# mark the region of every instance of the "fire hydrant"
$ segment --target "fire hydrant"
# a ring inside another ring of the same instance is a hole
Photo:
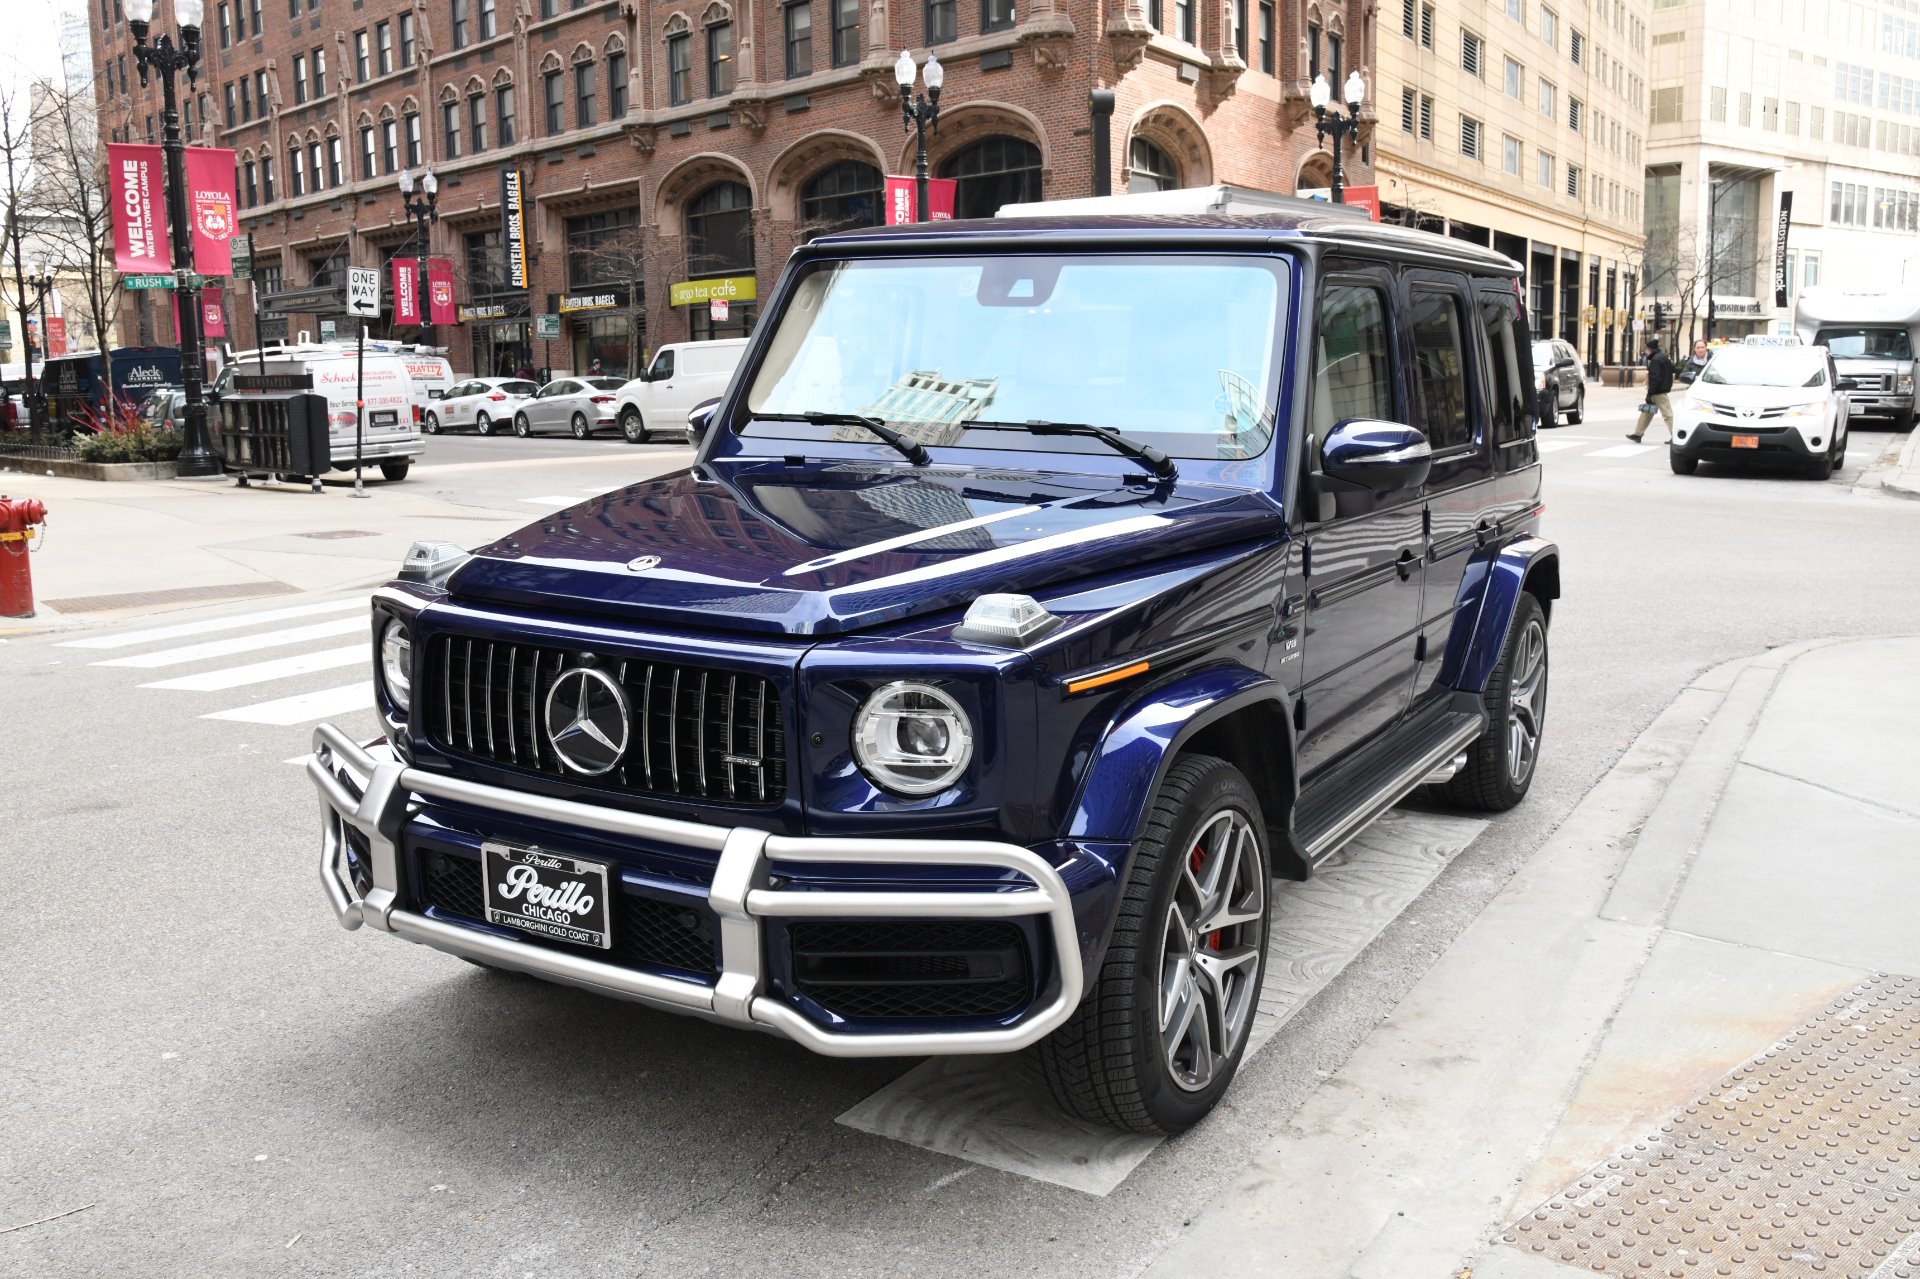
[[[35,615],[29,558],[30,544],[47,520],[47,511],[42,501],[30,498],[12,499],[0,493],[0,617],[31,617]]]

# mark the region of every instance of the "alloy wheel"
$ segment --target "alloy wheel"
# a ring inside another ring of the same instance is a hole
[[[1252,1021],[1259,968],[1260,923],[1265,913],[1266,883],[1255,835],[1245,815],[1233,808],[1217,812],[1202,827],[1186,857],[1163,920],[1160,953],[1159,1030],[1164,1061],[1174,1083],[1189,1092],[1205,1089],[1238,1053]]]
[[[1530,619],[1513,652],[1508,687],[1508,723],[1507,762],[1510,779],[1516,787],[1524,787],[1536,763],[1544,716],[1547,679],[1546,637],[1543,623],[1536,617]]]

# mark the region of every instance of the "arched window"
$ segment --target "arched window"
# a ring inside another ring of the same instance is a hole
[[[940,163],[940,176],[957,179],[955,218],[991,217],[1005,204],[1041,200],[1041,152],[1033,143],[1015,137],[990,136],[960,150]]]
[[[882,175],[874,166],[857,160],[844,160],[819,172],[804,184],[801,191],[800,210],[801,225],[807,238],[840,230],[881,224]]]
[[[1173,190],[1180,186],[1178,170],[1172,158],[1160,147],[1146,138],[1136,137],[1130,142],[1128,192],[1133,193]]]
[[[751,209],[751,193],[743,183],[724,180],[707,188],[687,203],[686,224],[689,279],[755,274]],[[709,307],[700,304],[691,308],[690,325],[692,339],[745,336],[751,332],[754,306],[748,303],[731,305],[726,321],[714,321]]]

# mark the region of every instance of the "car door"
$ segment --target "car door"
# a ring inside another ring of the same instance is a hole
[[[684,409],[676,415],[675,408],[679,398],[676,383],[678,368],[678,350],[673,347],[664,347],[657,352],[648,372],[643,413],[650,423],[668,424],[684,420]]]
[[[1311,511],[1303,540],[1306,581],[1300,768],[1303,776],[1319,772],[1371,741],[1406,710],[1416,666],[1414,648],[1419,612],[1422,505],[1418,489],[1394,494],[1342,493],[1335,508]],[[1338,423],[1359,418],[1409,422],[1407,388],[1401,375],[1408,352],[1395,301],[1398,285],[1391,270],[1379,265],[1331,260],[1320,284],[1312,351],[1313,381],[1309,389],[1310,459]]]
[[[1555,341],[1554,346],[1556,355],[1555,368],[1563,386],[1564,396],[1563,404],[1570,408],[1577,402],[1582,388],[1583,376],[1576,351],[1565,341]]]
[[[472,425],[473,412],[473,393],[476,385],[471,382],[462,382],[449,387],[441,401],[434,409],[440,418],[443,428]]]
[[[531,423],[536,430],[551,427],[564,420],[562,404],[574,385],[569,379],[559,379],[544,386],[534,401],[527,406],[527,413]]]

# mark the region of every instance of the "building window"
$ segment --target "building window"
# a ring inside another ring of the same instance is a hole
[[[363,29],[353,33],[356,81],[362,83],[371,79],[370,54],[370,46],[368,32]]]
[[[787,44],[787,79],[799,79],[814,69],[814,7],[811,0],[800,0],[795,4],[790,4],[781,11],[780,19]]]
[[[1416,0],[1402,0],[1401,13],[1401,29],[1402,35],[1410,40],[1415,39],[1417,34],[1417,7]]]
[[[495,90],[496,124],[499,145],[503,147],[514,145],[516,139],[516,113],[513,87],[509,85],[502,85]]]
[[[459,158],[460,150],[461,134],[458,105],[453,101],[448,101],[442,104],[443,128],[443,159]]]
[[[362,125],[359,131],[360,157],[360,175],[362,180],[370,180],[375,176],[376,166],[375,131],[372,125]]]
[[[1536,175],[1539,185],[1551,189],[1554,184],[1555,158],[1549,153],[1539,153],[1536,158]]]
[[[218,18],[219,44],[222,49],[227,49],[231,47],[233,39],[232,18],[229,4],[224,2],[218,5]]]
[[[691,39],[689,34],[682,33],[671,37],[667,41],[668,76],[670,104],[681,105],[691,101]]]
[[[496,33],[496,0],[478,0],[479,38],[483,40],[492,38]]]
[[[223,87],[223,93],[226,122],[229,128],[235,127],[241,118],[236,109],[235,85],[230,82]]]
[[[1518,62],[1506,57],[1503,61],[1503,73],[1504,91],[1510,98],[1521,99],[1523,92],[1523,68]]]
[[[328,91],[327,80],[327,68],[325,50],[322,48],[313,50],[311,57],[313,76],[314,96],[318,98],[326,96]]]
[[[1581,194],[1581,170],[1578,166],[1568,165],[1566,171],[1566,180],[1565,189],[1568,196],[1577,201]]]
[[[556,136],[564,131],[564,91],[562,70],[554,69],[545,73],[543,77],[545,133],[549,136]]]
[[[1038,147],[1020,138],[990,135],[948,157],[939,165],[939,176],[957,179],[955,218],[991,217],[1003,204],[1032,202],[1041,199],[1041,155]]]
[[[558,5],[557,0],[540,0],[539,15],[541,20],[551,19],[558,16]]]
[[[1540,34],[1542,41],[1557,50],[1557,15],[1554,11],[1543,7],[1541,11]]]
[[[1196,43],[1196,15],[1195,0],[1175,0],[1175,10],[1176,38],[1190,44]]]
[[[243,166],[245,199],[246,207],[251,208],[257,207],[258,201],[258,174],[257,167],[254,161],[248,159]]]
[[[574,66],[575,88],[575,113],[576,127],[584,129],[593,125],[597,92],[595,80],[595,65],[591,62],[581,62]]]
[[[249,0],[249,15],[252,35],[256,40],[264,34],[264,26],[262,12],[262,0]]]
[[[1524,25],[1524,0],[1506,0],[1506,11],[1509,18]]]
[[[269,88],[267,72],[263,70],[257,70],[254,77],[256,106],[257,114],[263,119],[267,117],[269,106]]]
[[[879,225],[881,221],[882,175],[871,165],[855,160],[844,160],[818,173],[802,186],[800,208],[802,225],[808,237],[853,228]]]
[[[1401,94],[1401,130],[1408,134],[1414,134],[1416,122],[1417,95],[1411,88],[1403,88]]]
[[[1583,65],[1585,38],[1581,32],[1575,30],[1570,33],[1569,55],[1571,62],[1575,65]]]
[[[309,86],[306,55],[297,53],[292,60],[294,100],[296,105],[305,103],[308,98]]]
[[[1258,25],[1257,38],[1260,72],[1273,77],[1276,67],[1274,46],[1275,14],[1274,0],[1260,0],[1258,7]]]
[[[1327,39],[1329,77],[1330,85],[1343,85],[1343,40],[1341,36],[1329,33]]]
[[[469,8],[470,0],[451,0],[451,39],[453,49],[459,49],[465,47],[469,41],[469,27],[470,23]]]
[[[730,21],[710,25],[706,30],[707,44],[708,97],[719,97],[729,95],[734,88],[733,29]],[[947,0],[950,6],[955,1]]]
[[[1577,133],[1581,131],[1583,122],[1583,105],[1580,99],[1574,98],[1569,98],[1568,126],[1570,130]]]
[[[406,163],[409,168],[417,167],[422,163],[421,134],[421,126],[420,117],[417,111],[411,111],[405,114]]]
[[[1015,0],[981,0],[981,25],[984,32],[1009,28],[1015,24],[1016,8]]]
[[[1506,134],[1503,138],[1503,171],[1516,176],[1520,173],[1521,159],[1521,144],[1519,140]]]
[[[565,219],[567,286],[571,289],[584,289],[600,285],[623,286],[639,281],[638,224],[636,211],[631,208],[623,208]]]
[[[957,36],[957,0],[924,0],[923,15],[925,43],[931,45],[953,41]]]
[[[1465,156],[1476,159],[1481,158],[1481,123],[1475,119],[1462,116],[1461,121],[1460,144],[1461,153]]]
[[[1483,50],[1483,42],[1479,36],[1463,29],[1461,35],[1461,66],[1470,75],[1477,77],[1482,76]]]
[[[627,114],[628,88],[627,56],[624,51],[608,53],[606,62],[608,86],[608,119],[617,121]]]
[[[396,121],[389,119],[381,123],[382,141],[382,173],[390,175],[397,172],[399,168],[397,143],[398,135]]]
[[[1432,96],[1423,94],[1420,98],[1419,107],[1418,135],[1421,140],[1432,142],[1434,135],[1435,100]]]
[[[1557,91],[1555,86],[1543,79],[1538,82],[1537,101],[1540,114],[1551,119],[1557,117]]]
[[[1421,47],[1431,50],[1435,48],[1435,10],[1431,4],[1422,4],[1420,14],[1420,29],[1419,42]]]
[[[275,176],[274,161],[272,155],[265,155],[260,161],[260,168],[262,197],[263,203],[272,203],[275,199]]]
[[[322,191],[323,155],[321,142],[315,141],[309,144],[308,155],[310,178],[310,189],[315,193]]]
[[[484,92],[474,92],[467,96],[470,150],[478,154],[486,149],[486,96]]]
[[[327,179],[329,187],[337,187],[341,184],[343,176],[342,147],[341,140],[336,134],[327,138]]]
[[[375,25],[375,43],[378,74],[383,76],[393,72],[393,45],[391,24],[385,20]]]
[[[709,187],[689,202],[686,215],[688,244],[687,272],[693,279],[751,273],[755,269],[749,189],[739,182],[724,181]]]
[[[862,14],[860,0],[830,0],[832,19],[832,58],[835,67],[854,65],[861,59],[860,19]]]
[[[1162,5],[1162,0],[1146,0],[1147,21],[1154,31],[1159,32],[1164,31],[1164,17]]]
[[[1135,137],[1129,145],[1129,168],[1128,193],[1174,190],[1180,186],[1178,171],[1172,159],[1164,150],[1148,139]]]

